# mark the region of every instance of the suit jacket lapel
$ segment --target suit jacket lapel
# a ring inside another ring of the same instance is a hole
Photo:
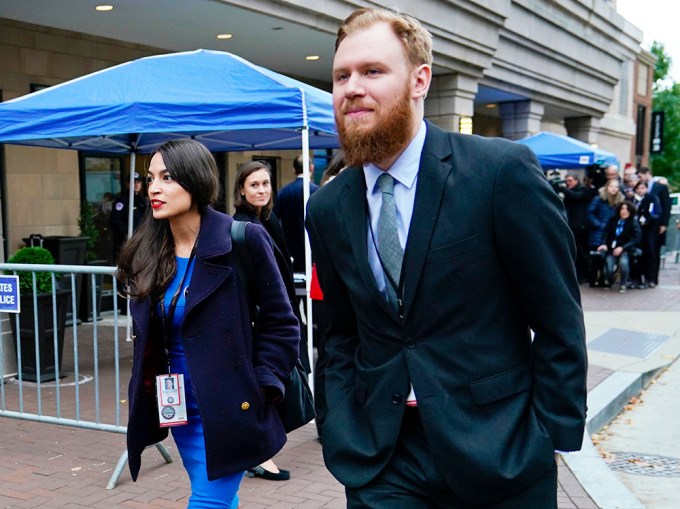
[[[421,157],[413,212],[404,257],[402,272],[404,279],[403,301],[404,307],[404,316],[408,315],[409,308],[413,301],[422,272],[430,242],[438,216],[447,181],[452,171],[451,145],[448,134],[428,122],[427,129],[427,134]]]
[[[352,178],[348,180],[344,193],[340,199],[346,231],[351,244],[357,268],[366,286],[373,296],[393,316],[394,312],[385,298],[379,291],[369,263],[367,249],[368,227],[368,209],[366,199],[366,188],[363,168],[351,168]]]

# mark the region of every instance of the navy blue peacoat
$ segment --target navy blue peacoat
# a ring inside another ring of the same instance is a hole
[[[275,407],[263,395],[263,388],[283,394],[282,380],[290,373],[298,356],[299,328],[278,270],[267,234],[261,226],[251,224],[246,231],[247,246],[256,268],[257,279],[254,285],[260,306],[258,340],[253,341],[245,297],[240,287],[234,266],[230,231],[233,218],[208,208],[202,217],[194,270],[187,294],[185,313],[181,334],[205,435],[208,476],[211,480],[250,468],[274,456],[286,443],[286,435]],[[155,399],[154,377],[167,370],[161,323],[149,298],[131,302],[134,348],[132,375],[128,389],[130,406],[127,439],[130,469],[133,480],[137,478],[144,448],[165,439],[168,434],[167,428],[160,428]]]

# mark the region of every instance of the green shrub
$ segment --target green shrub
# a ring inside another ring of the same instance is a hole
[[[25,264],[55,264],[54,258],[49,250],[39,247],[23,247],[7,260],[8,263]],[[38,294],[52,291],[51,273],[47,272],[36,272],[36,289]],[[28,293],[32,292],[32,273],[25,271],[18,271],[19,281],[19,285],[21,293]]]
[[[99,236],[99,232],[94,222],[95,210],[94,206],[90,203],[86,201],[81,201],[80,214],[78,221],[78,225],[80,229],[80,237],[88,237],[86,256],[86,261],[91,261],[97,258],[95,251],[96,244]]]

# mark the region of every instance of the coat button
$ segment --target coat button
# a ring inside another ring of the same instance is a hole
[[[415,338],[409,338],[405,340],[405,346],[410,349],[415,348],[416,344],[416,342]]]
[[[250,407],[250,406],[249,402],[246,401],[241,404],[241,409],[245,411],[249,409]]]
[[[402,397],[398,394],[393,394],[391,398],[391,402],[396,405],[400,404],[402,401]]]

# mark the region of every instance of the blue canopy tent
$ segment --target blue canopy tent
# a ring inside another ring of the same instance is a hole
[[[0,142],[48,147],[119,153],[146,153],[162,142],[172,138],[195,137],[214,151],[233,151],[275,149],[299,149],[302,145],[302,131],[308,129],[310,148],[329,148],[337,146],[331,97],[329,93],[255,65],[237,56],[225,52],[198,50],[143,58],[109,68],[0,104]]]
[[[331,94],[258,66],[230,53],[204,50],[198,50],[143,58],[112,67],[24,96],[0,104],[0,143],[6,143],[102,152],[131,154],[130,199],[132,203],[135,157],[137,153],[148,153],[165,140],[191,137],[200,141],[213,151],[279,150],[294,149],[302,151],[304,168],[309,169],[309,148],[333,148],[338,146],[332,105]],[[307,313],[309,335],[311,339],[311,305],[308,298]],[[312,268],[307,264],[307,297]],[[309,171],[303,171],[305,182],[309,181]],[[309,185],[304,185],[306,202]],[[130,235],[133,222],[130,216]]]
[[[573,169],[584,168],[593,164],[619,164],[617,157],[613,154],[600,149],[596,149],[584,142],[567,136],[546,132],[541,132],[517,141],[527,146],[533,150],[544,170],[553,169]]]

